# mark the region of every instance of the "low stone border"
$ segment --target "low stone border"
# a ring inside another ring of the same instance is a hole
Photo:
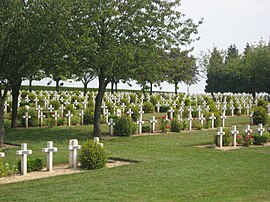
[[[201,148],[213,148],[217,150],[226,151],[239,149],[244,148],[249,148],[245,146],[239,145],[235,147],[231,146],[223,146],[222,148],[218,147],[213,144],[211,145],[199,145],[194,147]],[[266,143],[262,145],[254,145],[248,146],[254,148],[261,147],[265,147],[270,146],[270,142],[269,142],[267,143]]]
[[[6,184],[19,182],[32,180],[37,179],[45,178],[54,176],[71,174],[78,173],[86,171],[80,168],[79,168],[75,170],[71,168],[68,167],[68,165],[64,164],[60,165],[58,165],[54,166],[52,171],[50,172],[47,171],[46,168],[44,168],[40,171],[36,171],[27,173],[27,175],[23,176],[24,175],[17,174],[5,177],[0,178],[0,184]],[[130,165],[135,162],[133,162],[113,160],[108,160],[108,163],[106,164],[106,168],[112,168],[120,166]]]

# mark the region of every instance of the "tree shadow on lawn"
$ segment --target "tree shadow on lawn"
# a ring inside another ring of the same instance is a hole
[[[67,141],[71,139],[85,140],[89,138],[93,137],[92,131],[90,127],[81,126],[83,127],[77,127],[73,126],[75,127],[71,127],[39,128],[30,128],[26,129],[24,128],[12,129],[8,128],[6,131],[5,142],[8,142],[14,144],[20,144],[25,141],[30,142],[37,142],[49,141],[60,142]]]

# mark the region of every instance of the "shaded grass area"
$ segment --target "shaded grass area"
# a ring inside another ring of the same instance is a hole
[[[245,148],[226,152],[210,149],[196,148],[195,145],[206,144],[213,140],[215,130],[205,131],[199,131],[164,134],[153,136],[146,136],[119,138],[107,138],[102,140],[111,157],[134,160],[138,163],[127,166],[89,171],[83,173],[64,176],[60,176],[6,185],[0,185],[0,201],[93,201],[97,200],[104,201],[220,201],[268,201],[270,196],[269,168],[270,164],[269,158],[270,152],[270,147],[252,148]],[[15,130],[8,129],[9,135],[6,140],[15,143],[27,142],[33,151],[33,156],[45,155],[41,151],[47,140],[53,140],[60,151],[55,155],[55,162],[67,162],[67,145],[69,139],[76,138],[81,141],[89,137],[90,126],[82,127],[67,127],[43,129]],[[14,150],[8,150],[7,160],[11,161],[8,156],[14,155]],[[239,122],[246,124],[240,117]]]

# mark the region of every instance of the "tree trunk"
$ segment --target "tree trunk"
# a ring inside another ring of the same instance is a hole
[[[0,98],[0,148],[2,148],[3,147],[4,139],[5,132],[4,127],[4,108],[5,98],[1,97]]]
[[[32,83],[33,79],[32,81],[32,76],[30,76],[29,79],[29,92],[32,92]]]
[[[18,103],[19,91],[21,86],[21,82],[23,81],[19,80],[21,81],[16,82],[11,85],[12,93],[12,107],[11,124],[11,128],[17,128],[17,122],[18,116],[17,118],[18,112]]]
[[[4,91],[0,91],[0,148],[4,147],[3,146],[5,133],[4,126],[4,105],[7,94],[8,91],[10,86],[8,85],[10,84],[6,84],[6,87],[5,85]]]
[[[153,93],[153,85],[150,81],[150,95],[154,94]]]
[[[84,85],[84,96],[86,96],[87,92],[87,90],[88,82],[83,83]]]
[[[178,91],[177,93],[178,83],[175,83],[175,95],[177,95]]]
[[[115,82],[115,91],[117,94],[118,90],[118,82]]]
[[[54,82],[56,82],[56,92],[59,92],[59,85],[60,79],[58,79]]]
[[[98,93],[96,97],[95,104],[94,121],[94,129],[93,133],[94,137],[100,137],[101,133],[100,126],[100,122],[101,106],[103,97],[106,89],[107,83],[106,83],[104,78],[100,77],[99,78],[99,84]]]
[[[112,80],[111,85],[111,94],[114,94],[114,82]]]

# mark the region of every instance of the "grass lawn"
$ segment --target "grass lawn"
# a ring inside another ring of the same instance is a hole
[[[224,152],[212,149],[195,148],[195,145],[206,144],[213,141],[215,130],[199,131],[163,134],[155,136],[148,136],[117,138],[107,138],[102,140],[111,157],[127,159],[138,161],[137,163],[127,166],[89,171],[77,174],[68,175],[4,185],[0,185],[0,201],[122,201],[248,201],[270,201],[270,147],[246,148]],[[20,129],[14,130],[8,128],[6,141],[18,144],[25,142],[29,144],[29,149],[33,150],[33,157],[43,158],[45,163],[46,155],[40,151],[46,146],[46,140],[53,140],[55,146],[59,148],[59,152],[55,154],[55,163],[68,162],[68,153],[67,149],[69,139],[77,138],[80,142],[90,136],[91,126],[73,127]],[[249,123],[247,117],[228,118],[228,126],[233,125],[235,121],[242,126]],[[15,149],[10,149],[6,151],[6,161],[13,162],[18,158],[15,154]],[[107,130],[105,125],[103,131]]]

